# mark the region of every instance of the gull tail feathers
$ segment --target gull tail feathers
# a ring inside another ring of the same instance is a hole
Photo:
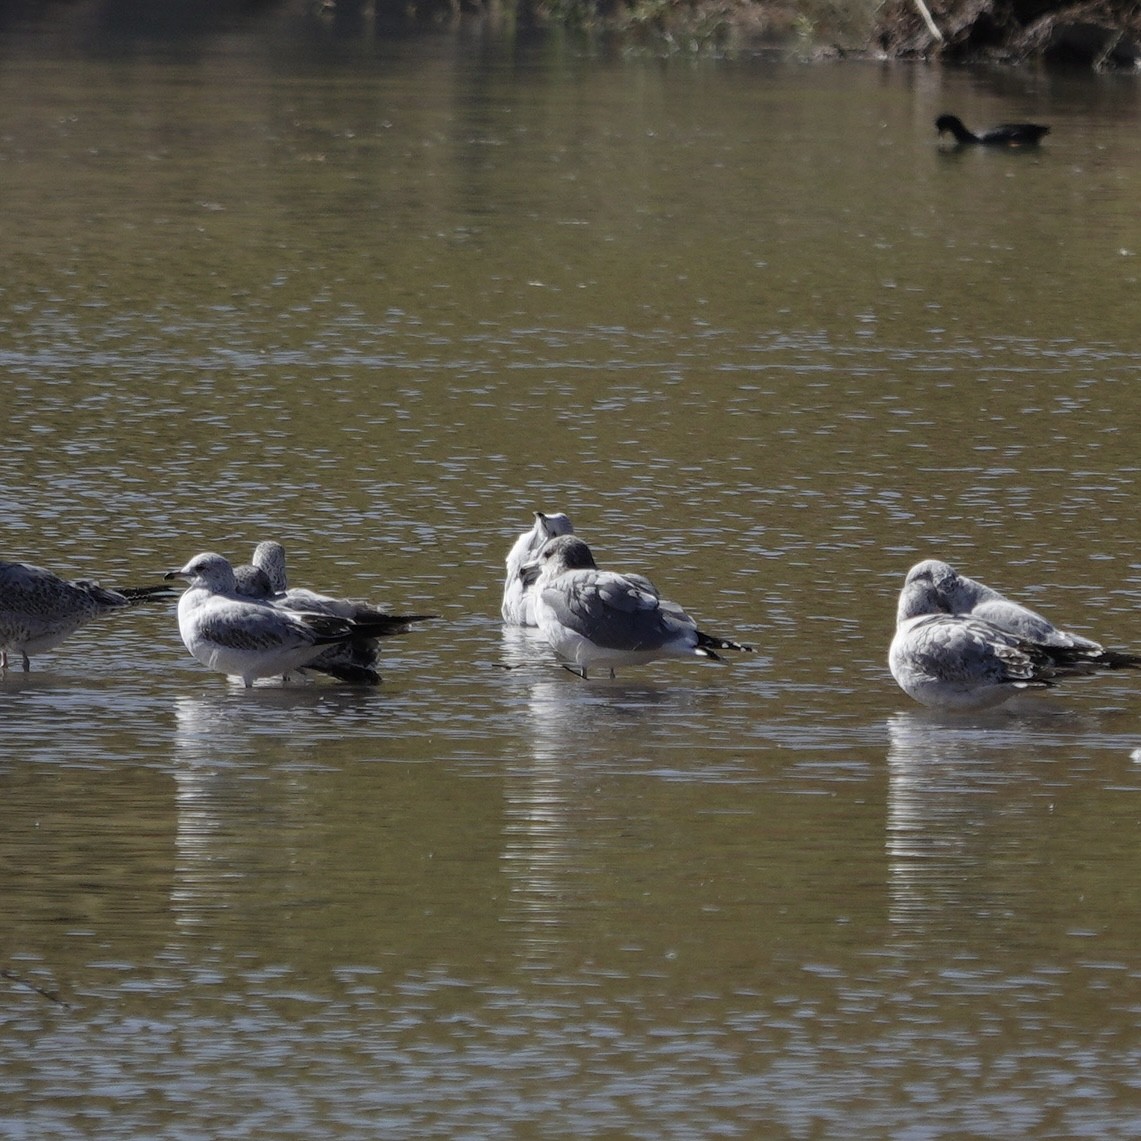
[[[1046,650],[1054,664],[1060,669],[1079,674],[1095,673],[1102,670],[1141,669],[1141,655],[1120,651],[1104,649],[1093,651],[1079,647],[1069,648],[1055,648],[1051,647]]]
[[[1100,653],[1095,655],[1093,660],[1100,668],[1111,669],[1141,669],[1141,655],[1128,652],[1112,650],[1104,650]]]
[[[422,615],[389,615],[380,613],[353,619],[358,632],[367,636],[379,638],[407,633],[411,624],[428,620],[437,619],[439,615],[430,614]]]
[[[698,630],[696,651],[699,655],[708,657],[715,660],[722,660],[713,650],[732,650],[740,652],[755,653],[755,649],[752,645],[740,643],[732,640],[709,635]]]

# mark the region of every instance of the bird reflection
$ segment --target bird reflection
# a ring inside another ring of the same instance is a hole
[[[221,697],[202,698],[178,697],[175,704],[176,851],[175,881],[170,900],[176,924],[183,929],[201,924],[209,916],[225,909],[238,874],[224,855],[227,835],[234,830],[233,815],[242,802],[235,785],[241,780],[232,756],[235,720],[241,716],[241,708]]]
[[[546,960],[561,946],[570,912],[585,906],[591,894],[587,881],[591,874],[585,838],[575,819],[587,797],[574,743],[578,737],[575,726],[583,714],[582,704],[576,700],[572,689],[558,677],[531,683],[526,717],[531,738],[531,756],[508,768],[504,785],[505,811],[502,862],[510,887],[510,922],[519,927],[519,951],[523,958]]]
[[[176,725],[173,773],[176,787],[176,862],[171,904],[176,923],[184,930],[215,921],[222,914],[241,915],[250,909],[250,896],[258,883],[273,882],[280,865],[289,861],[286,821],[274,816],[290,813],[292,804],[304,802],[303,774],[278,771],[272,783],[262,779],[264,754],[255,750],[273,748],[273,739],[257,733],[250,719],[281,702],[283,708],[296,709],[302,690],[258,690],[256,710],[244,699],[248,691],[226,691],[201,697],[179,696],[174,705]],[[263,840],[267,829],[274,829],[275,842],[267,845]],[[313,702],[321,701],[315,686]]]
[[[664,703],[685,702],[676,691],[621,684],[589,688],[578,685],[559,667],[556,674],[529,682],[526,715],[530,757],[521,757],[505,774],[505,814],[502,862],[510,891],[507,921],[518,928],[517,951],[530,967],[551,966],[578,943],[575,931],[604,905],[597,878],[608,871],[608,852],[613,856],[613,810],[600,802],[608,793],[604,782],[632,751],[645,745],[648,721]]]
[[[1029,806],[1025,791],[1031,779],[1022,762],[1033,759],[1026,746],[1036,739],[1016,723],[951,725],[925,712],[897,714],[888,721],[889,734],[886,845],[889,864],[890,921],[898,934],[920,936],[957,931],[964,935],[970,924],[983,919],[989,924],[1012,914],[1017,898],[1028,890],[1023,877],[1005,874],[1024,857],[1025,830],[1016,819]]]
[[[502,644],[501,664],[504,668],[512,670],[523,669],[549,670],[558,666],[547,641],[535,627],[513,626],[504,625],[502,629]]]

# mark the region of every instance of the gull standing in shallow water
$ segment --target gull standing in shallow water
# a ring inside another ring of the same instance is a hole
[[[77,630],[99,616],[134,605],[157,595],[170,596],[170,588],[164,585],[114,590],[103,588],[88,580],[66,580],[38,566],[18,562],[0,561],[0,669],[8,669],[8,653],[20,653],[24,672],[30,670],[30,655],[51,649]]]
[[[351,620],[364,632],[376,637],[405,633],[411,623],[434,619],[439,615],[392,615],[364,601],[329,596],[304,588],[290,588],[287,584],[284,547],[276,541],[265,541],[258,544],[253,554],[253,566],[264,573],[272,590],[272,599],[276,605],[291,610],[326,614]]]
[[[679,605],[661,599],[650,581],[640,576],[599,570],[586,543],[571,534],[548,540],[536,560],[526,565],[523,577],[536,585],[535,613],[538,627],[567,668],[585,678],[594,666],[606,667],[613,678],[615,665],[638,664],[662,658],[697,656],[720,661],[716,650],[729,649],[753,653],[753,647],[703,633]]]
[[[288,588],[285,549],[279,542],[268,540],[259,543],[254,551],[251,564],[235,568],[237,591],[243,596],[265,600],[287,611],[322,614],[347,619],[354,624],[354,636],[348,643],[329,646],[303,668],[327,674],[345,682],[378,684],[381,679],[375,668],[379,660],[378,638],[406,633],[412,623],[429,620],[438,615],[392,615],[362,601],[336,598],[303,588]]]
[[[522,573],[523,567],[535,558],[547,540],[560,536],[573,534],[573,526],[569,517],[563,513],[546,514],[537,510],[534,514],[535,522],[531,530],[519,536],[506,557],[506,576],[501,611],[504,622],[508,625],[532,627],[537,625],[534,610],[534,583],[525,582]]]
[[[902,690],[924,705],[951,711],[973,711],[997,706],[1023,690],[1049,688],[1056,679],[1091,674],[1102,670],[1141,667],[1141,656],[1103,649],[1098,643],[1057,629],[1041,616],[974,581],[958,575],[947,564],[928,559],[910,569],[898,601],[896,631],[889,652],[889,669]]]
[[[241,678],[248,689],[258,677],[284,676],[309,664],[328,647],[348,644],[356,634],[356,626],[347,619],[325,614],[297,612],[239,594],[232,566],[223,556],[209,551],[196,556],[180,570],[167,572],[166,579],[185,578],[190,584],[179,600],[178,612],[180,635],[191,655],[210,669]]]

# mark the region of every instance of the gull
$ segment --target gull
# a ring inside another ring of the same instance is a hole
[[[1099,645],[1058,630],[1044,619],[978,584],[957,576],[951,581],[939,572],[946,565],[930,559],[911,568],[898,601],[896,631],[889,650],[889,669],[902,690],[923,705],[950,711],[972,711],[995,707],[1024,690],[1050,688],[1058,678],[1090,674],[1099,670],[1141,666],[1140,656],[1103,650]],[[1022,634],[1028,616],[1046,625],[1038,636]],[[983,612],[956,611],[955,606],[965,607],[975,597]],[[1000,619],[988,621],[987,612]],[[994,597],[981,596],[978,588]]]
[[[376,684],[381,680],[375,668],[379,658],[377,639],[408,632],[410,624],[438,617],[434,615],[392,615],[364,601],[336,598],[303,588],[290,588],[288,584],[285,549],[279,541],[267,540],[257,544],[250,564],[234,568],[237,590],[243,596],[267,601],[287,611],[330,615],[352,621],[355,635],[347,644],[330,646],[305,667],[350,682]]]
[[[253,556],[253,566],[264,573],[270,584],[274,603],[287,609],[327,614],[352,620],[363,632],[375,637],[383,637],[407,632],[410,624],[437,618],[435,614],[397,615],[390,614],[364,601],[334,597],[303,588],[288,588],[285,566],[285,549],[279,542],[263,541],[256,546]]]
[[[180,569],[167,572],[165,579],[185,578],[190,584],[180,597],[178,611],[180,635],[191,655],[210,669],[240,677],[248,689],[257,677],[284,676],[314,661],[327,647],[348,644],[356,634],[356,628],[350,620],[332,615],[287,610],[269,601],[250,598],[238,593],[232,565],[220,554],[204,551]]]
[[[534,514],[535,521],[531,530],[519,536],[506,557],[506,576],[501,611],[504,622],[508,625],[532,627],[536,626],[533,583],[524,582],[521,569],[534,558],[549,539],[574,533],[570,517],[560,512],[549,515],[537,510]]]
[[[288,588],[285,549],[282,543],[270,540],[257,543],[251,559],[251,564],[265,574],[274,593],[284,593]]]
[[[697,656],[720,661],[716,650],[729,649],[752,653],[753,647],[704,633],[679,605],[661,599],[657,589],[645,577],[599,570],[587,544],[574,535],[554,537],[543,546],[538,557],[524,568],[524,579],[535,584],[535,614],[538,627],[566,667],[585,679],[593,666],[607,667],[612,678],[615,665],[638,664],[662,658]]]
[[[164,585],[110,590],[86,579],[68,580],[38,566],[20,562],[0,561],[0,669],[8,669],[8,653],[20,653],[24,672],[30,670],[30,655],[51,649],[77,630],[99,616],[145,601],[158,595],[170,595],[170,588]]]
[[[1058,628],[1042,615],[1008,598],[999,592],[958,572],[948,564],[939,560],[929,559],[916,564],[908,573],[904,584],[921,583],[926,597],[946,613],[970,615],[986,621],[1015,636],[1044,648],[1074,650],[1078,658],[1095,668],[1125,668],[1141,665],[1141,657],[1107,649],[1096,641]]]

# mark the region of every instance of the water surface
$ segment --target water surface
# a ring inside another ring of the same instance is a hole
[[[386,647],[382,688],[229,686],[185,654],[170,605],[109,618],[0,682],[3,1131],[14,1137],[1134,1137],[1138,1133],[1138,682],[1108,676],[978,718],[939,719],[908,703],[885,670],[896,592],[908,565],[935,555],[1108,643],[1139,646],[1137,541],[1139,88],[1133,78],[613,57],[563,44],[465,44],[450,37],[308,48],[243,32],[176,50],[146,41],[92,54],[13,31],[0,40],[0,136],[6,277],[0,292],[0,394],[6,418],[0,504],[6,554],[112,584],[145,581],[207,548],[244,560],[259,538],[283,540],[296,582],[443,616]],[[538,640],[498,624],[502,558],[534,508],[567,509],[603,563],[647,572],[710,630],[756,643],[760,653],[725,665],[667,662],[584,684],[552,664]],[[979,125],[1017,117],[1051,122],[1048,144],[1033,154],[943,151],[930,124],[948,108]]]

